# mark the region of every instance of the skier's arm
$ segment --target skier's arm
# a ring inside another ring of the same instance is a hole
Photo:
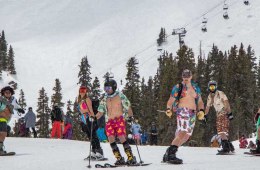
[[[94,116],[98,119],[100,119],[103,115],[105,113],[99,112]]]
[[[93,110],[92,106],[92,102],[88,97],[86,101],[87,103],[87,105],[89,109],[90,114],[89,112],[90,116],[94,117],[95,116]]]
[[[209,112],[209,110],[212,105],[212,100],[213,100],[211,96],[209,94],[207,101],[205,112],[205,114],[206,116]]]
[[[198,103],[198,109],[200,110],[204,110],[204,103],[201,97],[200,96]]]
[[[131,107],[129,107],[128,110],[128,117],[133,117],[133,112]]]
[[[167,103],[167,109],[172,109],[172,106],[175,100],[175,98],[171,96],[170,96]]]
[[[226,112],[228,113],[232,112],[231,111],[230,105],[228,100],[225,100],[224,103],[224,107]]]

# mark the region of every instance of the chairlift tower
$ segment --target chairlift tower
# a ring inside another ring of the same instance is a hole
[[[114,74],[111,72],[111,68],[110,71],[106,73],[103,77],[106,81],[107,80],[114,78]]]
[[[172,35],[178,35],[179,37],[179,43],[180,49],[184,44],[184,38],[187,32],[185,28],[176,28],[178,29],[173,29]]]

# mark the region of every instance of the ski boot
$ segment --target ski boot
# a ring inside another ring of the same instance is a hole
[[[0,156],[4,156],[13,155],[17,154],[14,152],[8,152],[4,150],[4,147],[3,142],[0,142]]]
[[[166,152],[163,157],[163,162],[165,162],[175,164],[181,164],[183,163],[182,159],[177,158],[176,155],[177,150],[178,152],[178,147],[174,145],[171,145],[171,146],[167,148]]]
[[[102,148],[97,149],[95,151],[95,155],[97,160],[101,160],[104,159],[103,151]]]
[[[127,156],[127,160],[126,164],[129,165],[133,165],[137,164],[136,158],[134,157],[130,146],[128,142],[124,142],[123,144],[124,150]]]
[[[117,146],[118,145],[114,142],[110,144],[114,155],[117,160],[114,164],[118,166],[120,166],[121,164],[121,166],[126,164],[125,159],[124,161],[124,157],[121,156],[119,149]]]
[[[4,149],[4,147],[3,142],[0,142],[0,155],[3,155],[7,153]]]
[[[124,157],[119,158],[121,159],[117,159],[117,160],[114,164],[117,166],[122,166],[126,165],[126,163],[124,159]]]
[[[222,148],[220,151],[219,149],[217,155],[224,155],[229,153],[231,149],[230,150],[230,145],[228,140],[222,140],[221,142]]]
[[[260,154],[260,141],[258,140],[257,139],[256,144],[257,145],[256,149],[250,149],[250,152],[253,154]]]
[[[233,142],[231,142],[228,140],[230,150],[233,154],[235,151],[235,149],[232,143]]]

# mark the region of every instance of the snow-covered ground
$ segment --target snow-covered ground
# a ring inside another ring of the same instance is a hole
[[[89,150],[89,142],[74,141],[55,139],[44,139],[36,138],[38,139],[20,138],[7,138],[5,143],[7,151],[16,151],[17,155],[8,157],[0,157],[0,170],[16,170],[20,169],[25,170],[86,170],[87,169],[88,162],[83,160],[88,154]],[[152,165],[145,167],[133,167],[117,168],[120,169],[135,169],[164,170],[168,169],[181,170],[255,170],[259,170],[259,161],[260,157],[256,157],[242,154],[247,150],[238,149],[235,142],[236,150],[236,154],[225,156],[216,155],[216,148],[196,147],[180,147],[177,155],[184,160],[184,164],[180,165],[170,165],[161,163],[162,157],[167,147],[163,146],[139,146],[139,150],[141,155],[142,160],[146,163],[152,163]],[[105,155],[105,156],[109,158],[109,163],[114,163],[115,161],[110,147],[108,143],[102,145]],[[132,149],[138,159],[136,148],[133,144]],[[122,153],[124,155],[122,145],[118,145]],[[91,162],[92,169],[96,169],[94,166],[95,162]]]
[[[75,0],[46,0],[42,1],[32,0],[0,0],[0,30],[5,30],[8,43],[12,45],[15,51],[17,73],[17,80],[20,88],[24,90],[28,106],[37,106],[38,91],[44,86],[49,96],[53,93],[52,90],[55,78],[60,78],[63,90],[64,102],[70,99],[74,100],[77,92],[77,75],[79,70],[78,66],[82,57],[87,55],[91,66],[92,76],[98,76],[103,85],[103,75],[110,70],[114,73],[116,80],[124,79],[126,72],[125,66],[129,57],[136,56],[139,61],[140,74],[146,78],[155,74],[157,66],[157,58],[159,54],[157,50],[156,41],[161,27],[166,28],[167,35],[171,35],[173,28],[185,27],[188,31],[184,42],[194,50],[196,55],[198,55],[200,40],[202,44],[202,50],[207,54],[214,42],[221,50],[227,50],[233,45],[243,42],[245,46],[252,45],[257,55],[260,55],[260,40],[258,35],[260,31],[260,14],[260,0],[249,0],[251,5],[245,6],[242,0],[226,0],[229,7],[229,20],[223,20],[223,0],[165,0],[161,1],[155,0]],[[169,36],[165,45],[161,47],[175,54],[179,46],[177,36]],[[202,33],[201,25],[204,13],[208,20],[208,33]]]

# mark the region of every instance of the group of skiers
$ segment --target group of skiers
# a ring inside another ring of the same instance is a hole
[[[191,136],[195,125],[196,119],[206,122],[208,117],[209,109],[212,105],[215,108],[217,115],[216,125],[218,134],[221,140],[222,149],[216,154],[226,154],[230,152],[234,152],[234,147],[228,138],[229,128],[229,123],[233,118],[233,116],[228,99],[224,92],[218,90],[216,81],[210,81],[208,84],[208,89],[210,93],[207,100],[206,108],[204,108],[204,104],[201,97],[201,91],[197,84],[192,81],[192,72],[187,69],[183,71],[182,76],[183,81],[173,87],[170,97],[167,103],[166,115],[170,117],[172,116],[173,112],[176,112],[177,118],[177,127],[175,137],[163,157],[163,162],[167,162],[176,164],[180,164],[184,161],[176,157],[176,153],[179,147],[187,141]],[[115,80],[111,79],[107,79],[104,85],[104,89],[106,93],[104,97],[100,102],[97,112],[93,113],[91,102],[86,92],[89,89],[80,89],[80,95],[78,99],[78,102],[83,121],[87,125],[91,125],[92,121],[88,121],[98,119],[104,115],[106,116],[106,123],[105,127],[107,136],[116,160],[115,165],[128,164],[134,164],[137,162],[126,137],[126,122],[130,123],[133,127],[137,126],[134,118],[133,117],[133,112],[131,108],[130,102],[122,92],[117,91],[117,84]],[[119,150],[116,141],[116,136],[123,145],[124,149],[128,159],[125,161]],[[259,143],[256,149],[250,152],[259,152]],[[92,145],[95,146],[95,137],[92,137]],[[95,155],[95,150],[92,146],[92,149]],[[153,135],[157,137],[157,132]],[[103,156],[103,151],[99,154]],[[139,135],[134,137],[138,139]],[[153,143],[157,143],[157,139]]]
[[[218,135],[221,140],[222,149],[217,151],[219,155],[226,154],[230,152],[234,152],[234,147],[228,138],[229,130],[229,123],[233,118],[233,116],[228,99],[224,92],[218,90],[217,81],[209,81],[208,86],[209,94],[207,100],[206,109],[201,96],[201,92],[199,87],[196,83],[192,81],[192,71],[185,69],[182,73],[182,82],[174,86],[167,104],[167,108],[165,112],[168,117],[172,117],[174,111],[176,113],[177,125],[175,136],[163,157],[163,162],[178,164],[183,163],[182,159],[177,158],[176,155],[178,148],[186,142],[192,135],[195,125],[196,119],[206,122],[209,115],[209,110],[211,106],[214,106],[217,116],[216,124]],[[107,78],[104,85],[105,94],[99,103],[98,100],[94,101],[90,99],[89,94],[90,89],[82,85],[79,89],[79,93],[77,99],[77,107],[81,117],[81,123],[82,131],[86,133],[89,139],[91,139],[91,156],[87,159],[103,159],[104,155],[96,132],[97,132],[99,126],[98,123],[105,115],[105,123],[104,128],[113,153],[116,159],[115,165],[131,165],[137,163],[136,158],[133,154],[131,147],[126,137],[126,123],[128,122],[133,128],[139,132],[140,128],[133,116],[133,113],[130,102],[124,94],[117,90],[117,84],[115,80]],[[0,104],[0,154],[4,152],[3,145],[7,129],[7,122],[10,120],[13,110],[17,105],[13,105],[11,97],[14,93],[13,90],[7,89],[2,89],[1,93]],[[55,136],[60,137],[62,117],[62,112],[56,104],[52,111],[51,117],[53,125],[51,136]],[[260,108],[257,114],[256,113],[255,119],[257,126],[257,134],[256,149],[251,149],[251,153],[260,153],[260,144],[259,140],[260,130],[259,126],[260,124]],[[152,144],[157,144],[157,130],[154,122],[153,121],[151,131]],[[125,152],[127,156],[127,160],[124,159],[118,147],[116,137],[122,144]],[[141,139],[138,134],[133,137],[136,139]],[[23,112],[18,106],[17,111]],[[93,102],[97,102],[93,108]],[[71,122],[67,122],[66,124],[71,124]]]

